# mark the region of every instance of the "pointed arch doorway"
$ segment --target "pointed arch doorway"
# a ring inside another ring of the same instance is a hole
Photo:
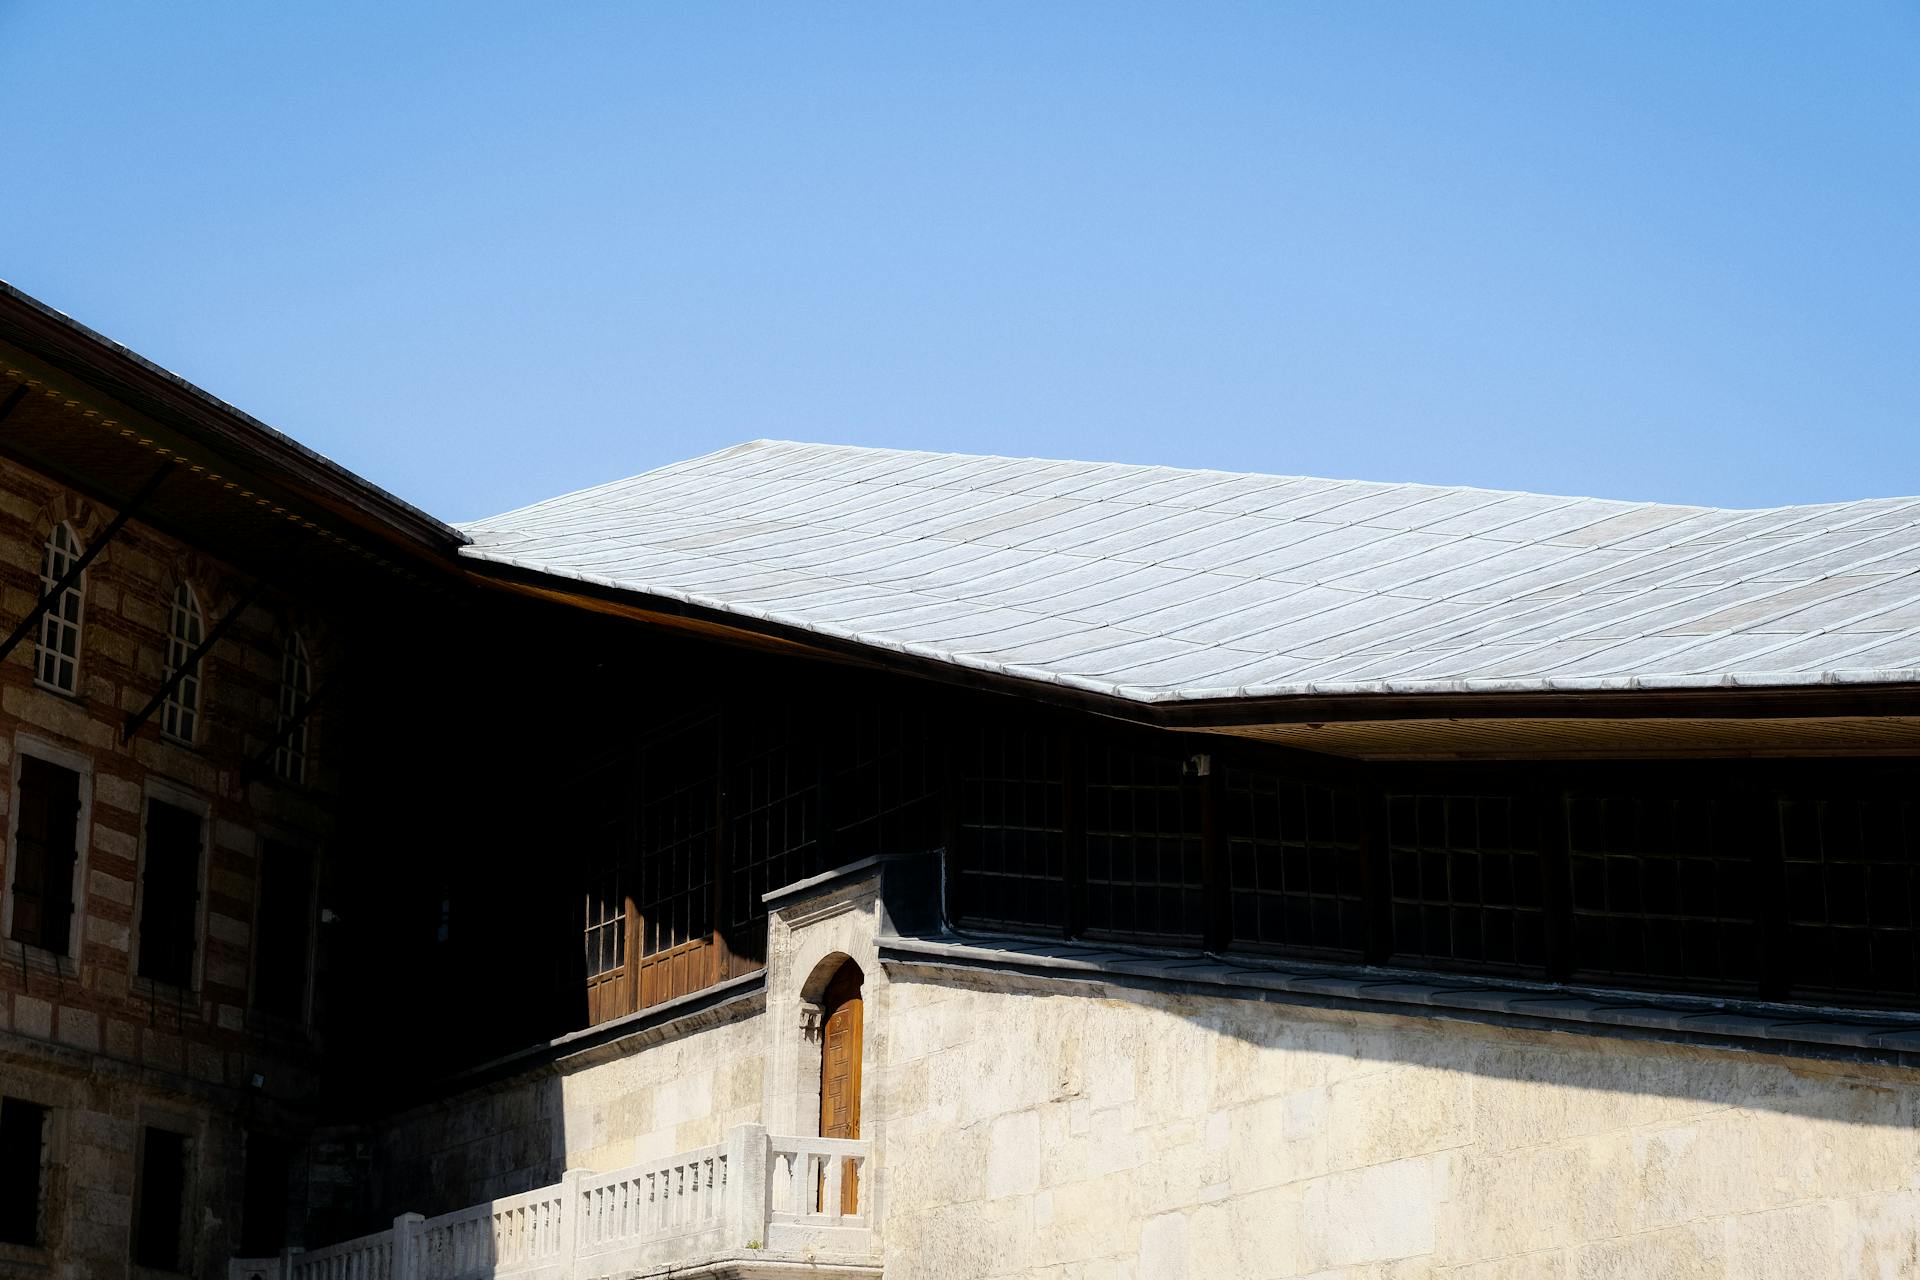
[[[821,1000],[822,1018],[820,1102],[820,1137],[856,1140],[860,1135],[860,1103],[862,1063],[864,974],[855,962],[848,958],[829,981]],[[855,1214],[858,1204],[857,1171],[850,1161],[844,1167],[840,1196],[842,1213]],[[828,1192],[823,1171],[819,1194],[820,1208],[826,1209]]]

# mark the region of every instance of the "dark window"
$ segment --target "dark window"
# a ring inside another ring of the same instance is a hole
[[[839,714],[828,733],[829,751],[828,806],[833,828],[834,862],[840,864],[886,853],[920,852],[940,844],[938,790],[930,748],[933,727],[925,710],[889,702],[875,705],[868,695],[864,705]]]
[[[649,956],[712,936],[711,889],[718,780],[717,719],[711,719],[652,743],[640,754],[641,801],[638,818],[640,856],[635,897],[641,919],[640,956]]]
[[[0,1242],[32,1246],[43,1244],[47,1159],[46,1147],[49,1109],[14,1097],[0,1098]]]
[[[961,744],[957,884],[960,914],[974,922],[1060,930],[1065,924],[1065,776],[1063,743],[1059,735],[1018,723],[991,723],[971,730]]]
[[[240,1252],[244,1257],[260,1258],[278,1255],[286,1245],[291,1185],[292,1153],[290,1144],[283,1139],[250,1131],[246,1136],[246,1165],[240,1236]]]
[[[1415,794],[1391,796],[1388,803],[1388,857],[1391,888],[1394,957],[1404,961],[1428,961],[1542,974],[1546,964],[1545,894],[1536,807],[1528,798],[1503,795]]]
[[[1573,795],[1567,807],[1576,971],[1585,975],[1713,986],[1751,986],[1757,978],[1754,858],[1735,804],[1710,796],[1664,796],[1643,794]]]
[[[64,954],[69,950],[79,799],[79,774],[24,753],[21,758],[12,862],[13,917],[10,936],[14,940]]]
[[[305,1015],[313,909],[314,865],[311,853],[305,848],[267,839],[261,845],[259,868],[259,897],[254,944],[255,973],[254,1004],[262,1012],[297,1021]]]
[[[820,720],[789,703],[755,713],[731,716],[726,726],[729,766],[726,802],[731,873],[727,916],[729,947],[756,962],[764,958],[766,909],[763,900],[767,893],[825,871],[821,805],[821,759],[815,735]]]
[[[1223,790],[1223,822],[1233,916],[1233,937],[1235,942],[1333,951],[1357,956],[1365,946],[1366,913],[1362,893],[1363,868],[1358,794],[1328,786],[1284,779],[1262,772],[1237,768],[1226,771]]]
[[[189,1142],[185,1136],[162,1128],[147,1127],[142,1130],[140,1176],[133,1245],[136,1264],[166,1271],[184,1271],[183,1245]]]
[[[1198,942],[1204,931],[1202,798],[1198,780],[1185,778],[1185,758],[1137,751],[1095,740],[1086,755],[1085,824],[1088,932],[1111,935],[1142,936]]]
[[[1792,981],[1798,991],[1843,994],[1877,993],[1906,998],[1920,993],[1920,957],[1916,957],[1915,926],[1920,920],[1920,807],[1910,795],[1884,794],[1870,797],[1786,798],[1778,803],[1779,830],[1785,861],[1787,923]]]
[[[616,970],[625,962],[627,919],[627,868],[633,845],[632,816],[633,757],[620,754],[587,771],[582,799],[588,814],[583,843],[585,898],[584,941],[584,974],[589,978]]]
[[[312,699],[312,667],[303,637],[297,631],[286,634],[283,650],[277,709],[275,771],[278,777],[296,784],[305,782],[310,763],[308,705]]]
[[[202,823],[198,814],[152,798],[147,804],[146,845],[142,886],[138,972],[141,976],[182,987],[191,985],[197,936],[196,924]]]

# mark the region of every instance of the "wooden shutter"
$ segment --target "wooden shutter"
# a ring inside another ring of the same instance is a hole
[[[73,903],[72,882],[76,855],[79,777],[75,772],[25,754],[22,758],[14,850],[12,939],[61,953],[67,952]]]

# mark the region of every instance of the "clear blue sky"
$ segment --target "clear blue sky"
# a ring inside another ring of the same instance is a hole
[[[1748,505],[1920,492],[1920,6],[1913,3],[1264,4],[104,4],[0,2],[0,275],[447,518],[470,518],[758,436],[1103,459]]]

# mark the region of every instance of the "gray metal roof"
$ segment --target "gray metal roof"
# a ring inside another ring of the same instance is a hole
[[[1146,702],[1309,694],[1579,690],[1920,681],[1920,497],[1744,511],[1485,490],[757,441],[466,525],[463,555],[977,669]]]

